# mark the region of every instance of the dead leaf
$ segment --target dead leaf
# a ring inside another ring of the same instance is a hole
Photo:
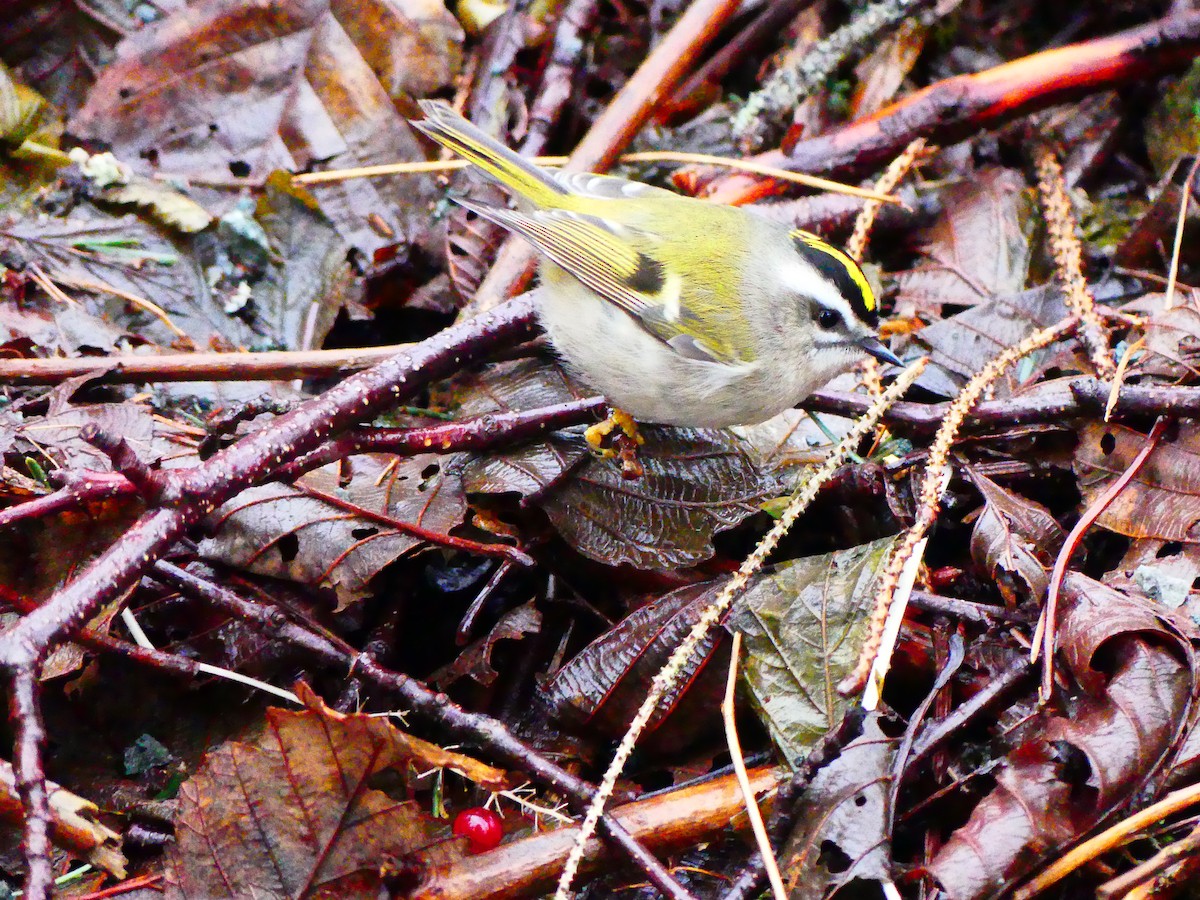
[[[615,737],[622,734],[645,698],[645,688],[727,581],[723,579],[684,587],[666,594],[630,614],[582,650],[558,671],[541,693],[541,698],[555,718],[574,729]],[[725,674],[721,665],[709,666],[710,662],[729,658],[717,649],[728,637],[715,629],[699,644],[673,689],[664,694],[648,724],[644,743],[662,752],[692,743],[698,735],[719,727],[719,705]]]
[[[1103,527],[1129,537],[1200,543],[1200,430],[1196,425],[1182,424],[1174,441],[1162,441],[1134,478],[1108,506],[1096,521]],[[1146,435],[1123,426],[1092,421],[1083,428],[1076,453],[1075,468],[1086,507],[1094,502],[1113,480],[1124,472],[1145,443]]]
[[[469,677],[480,684],[490,686],[500,674],[492,665],[491,656],[497,642],[502,640],[517,641],[539,632],[542,625],[542,614],[531,601],[506,612],[484,638],[465,648],[452,663],[430,676],[428,682],[443,690],[462,677]]]
[[[424,541],[384,522],[335,506],[296,487],[273,482],[244,491],[212,515],[210,523],[217,533],[200,544],[200,556],[305,584],[317,584],[336,589],[341,609],[361,596],[378,571],[401,556],[424,545]],[[397,459],[384,453],[350,457],[346,462],[351,477],[343,482],[338,462],[303,475],[298,484],[334,496],[366,511],[445,534],[462,521],[467,508],[458,477],[443,471],[445,459],[432,454]]]
[[[645,569],[670,569],[695,565],[713,556],[712,535],[734,526],[758,511],[758,502],[775,491],[775,480],[762,476],[738,438],[728,431],[642,426],[645,443],[638,448],[638,458],[646,470],[641,479],[624,480],[617,462],[593,458],[578,435],[560,435],[518,449],[474,457],[464,465],[462,478],[469,493],[533,495],[563,538],[584,555],[611,566],[626,564]],[[531,361],[489,369],[481,380],[466,384],[462,415],[535,408],[579,398],[557,371]]]
[[[914,341],[931,352],[932,362],[918,380],[919,386],[943,396],[955,397],[965,382],[999,354],[1038,330],[1059,323],[1067,314],[1064,296],[1057,287],[1044,286],[1010,296],[1000,296],[926,327],[914,335]],[[1023,382],[1037,363],[1056,351],[1054,345],[1026,358],[997,383],[999,387]]]
[[[1023,175],[1012,169],[990,168],[945,189],[942,216],[934,225],[915,236],[925,260],[919,267],[897,275],[896,313],[907,316],[922,313],[940,315],[943,304],[973,306],[1021,292],[1026,287],[1031,251],[1029,241],[1033,226],[1032,210]]]
[[[837,758],[818,772],[804,795],[804,812],[779,854],[779,864],[789,890],[789,900],[823,900],[848,882],[892,881],[889,833],[888,787],[895,742],[881,731],[878,715],[873,713],[864,720],[863,733],[844,748]]]
[[[1071,716],[1049,716],[1041,730],[1010,754],[996,776],[996,788],[982,798],[965,825],[955,831],[932,859],[928,869],[949,896],[960,900],[996,896],[1032,869],[1042,858],[1077,840],[1106,814],[1139,796],[1151,780],[1160,779],[1190,726],[1197,673],[1192,648],[1194,627],[1181,619],[1170,623],[1143,599],[1117,592],[1075,572],[1068,573],[1063,586],[1059,646],[1067,677],[1073,678],[1083,693],[1073,701]]]
[[[388,859],[429,845],[445,834],[445,825],[428,814],[400,788],[397,800],[376,786],[376,776],[391,769],[408,782],[414,771],[431,767],[450,768],[496,789],[505,784],[504,773],[406,734],[382,719],[363,714],[345,715],[329,710],[311,690],[298,686],[306,711],[268,710],[265,730],[252,741],[227,743],[208,754],[200,771],[181,787],[176,843],[168,853],[169,897],[374,898],[380,894],[380,867]]]
[[[420,96],[447,86],[457,70],[461,29],[443,5],[429,0],[374,0],[366,3],[290,0],[264,8],[232,0],[201,0],[132,35],[117,47],[117,59],[103,70],[84,107],[71,119],[71,132],[106,145],[145,176],[157,171],[200,180],[247,178],[260,183],[275,169],[297,171],[319,162],[340,169],[423,157],[424,151],[394,101],[412,92]],[[437,243],[427,223],[429,205],[441,194],[432,179],[356,179],[313,188],[322,208],[344,239],[369,256],[388,244],[403,241],[423,243],[431,251]]]
[[[1054,555],[1062,543],[1064,535],[1056,520],[1043,506],[1004,489],[973,468],[968,470],[972,481],[983,496],[985,505],[974,526],[971,541],[971,554],[976,563],[984,568],[996,583],[1008,604],[1015,606],[1020,599],[1040,600],[1045,594],[1049,579],[1048,572],[1054,561]],[[1016,581],[1022,585],[1017,591]]]

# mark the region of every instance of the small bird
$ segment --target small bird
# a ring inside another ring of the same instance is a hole
[[[458,203],[528,240],[542,257],[538,298],[541,322],[555,350],[576,374],[627,415],[614,418],[630,434],[629,417],[641,422],[706,428],[756,424],[796,405],[819,387],[868,356],[893,364],[903,364],[877,337],[878,303],[861,269],[848,255],[808,232],[790,229],[745,209],[724,206],[621,178],[541,169],[492,138],[440,101],[421,102],[425,118],[411,123],[430,138],[461,156],[508,189],[517,202],[514,210],[456,198]],[[594,446],[614,425],[588,431]]]

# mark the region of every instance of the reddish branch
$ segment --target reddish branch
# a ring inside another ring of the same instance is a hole
[[[596,397],[527,411],[491,414],[446,424],[419,428],[373,428],[354,431],[317,449],[274,472],[273,478],[291,480],[312,469],[359,453],[392,453],[406,456],[422,453],[442,453],[483,450],[523,443],[556,430],[593,421],[605,408],[604,398]]]
[[[293,481],[308,471],[358,453],[392,453],[400,455],[423,453],[449,453],[493,449],[520,444],[555,430],[592,421],[606,407],[603,398],[590,398],[527,411],[491,414],[440,425],[417,428],[372,428],[354,431],[329,441],[299,458],[283,464],[269,473],[269,480]],[[0,528],[21,520],[49,515],[95,502],[142,493],[124,473],[83,471],[70,474],[68,484],[52,494],[0,510]],[[434,543],[445,544],[445,536],[424,531],[420,536]],[[504,552],[491,547],[492,552]]]
[[[68,379],[90,374],[109,383],[135,383],[159,381],[209,381],[283,380],[307,377],[341,375],[366,368],[410,349],[412,345],[395,345],[382,347],[346,350],[280,351],[237,353],[183,353],[140,355],[134,354],[94,357],[0,360],[0,383],[15,385],[58,384]]]
[[[944,147],[983,130],[1081,96],[1145,80],[1187,66],[1200,51],[1200,12],[1184,12],[1108,37],[1033,54],[983,72],[953,77],[936,83],[869,116],[822,135],[785,144],[782,150],[769,151],[754,158],[757,162],[794,171],[846,177],[861,174],[892,159],[918,136]],[[721,203],[744,204],[784,191],[786,183],[744,175],[734,175],[714,181],[704,193]]]

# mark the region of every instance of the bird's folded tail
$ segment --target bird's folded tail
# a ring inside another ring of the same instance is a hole
[[[560,206],[562,197],[569,195],[569,191],[541,169],[488,135],[456,112],[443,101],[420,101],[420,106],[425,115],[424,120],[412,120],[411,124],[427,136],[456,153],[514,192],[537,206],[553,208]]]

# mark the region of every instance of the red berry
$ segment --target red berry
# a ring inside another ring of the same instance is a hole
[[[456,815],[452,827],[453,835],[466,836],[469,851],[476,854],[490,851],[499,845],[503,836],[503,828],[501,819],[497,813],[482,807],[471,807],[463,810]]]

